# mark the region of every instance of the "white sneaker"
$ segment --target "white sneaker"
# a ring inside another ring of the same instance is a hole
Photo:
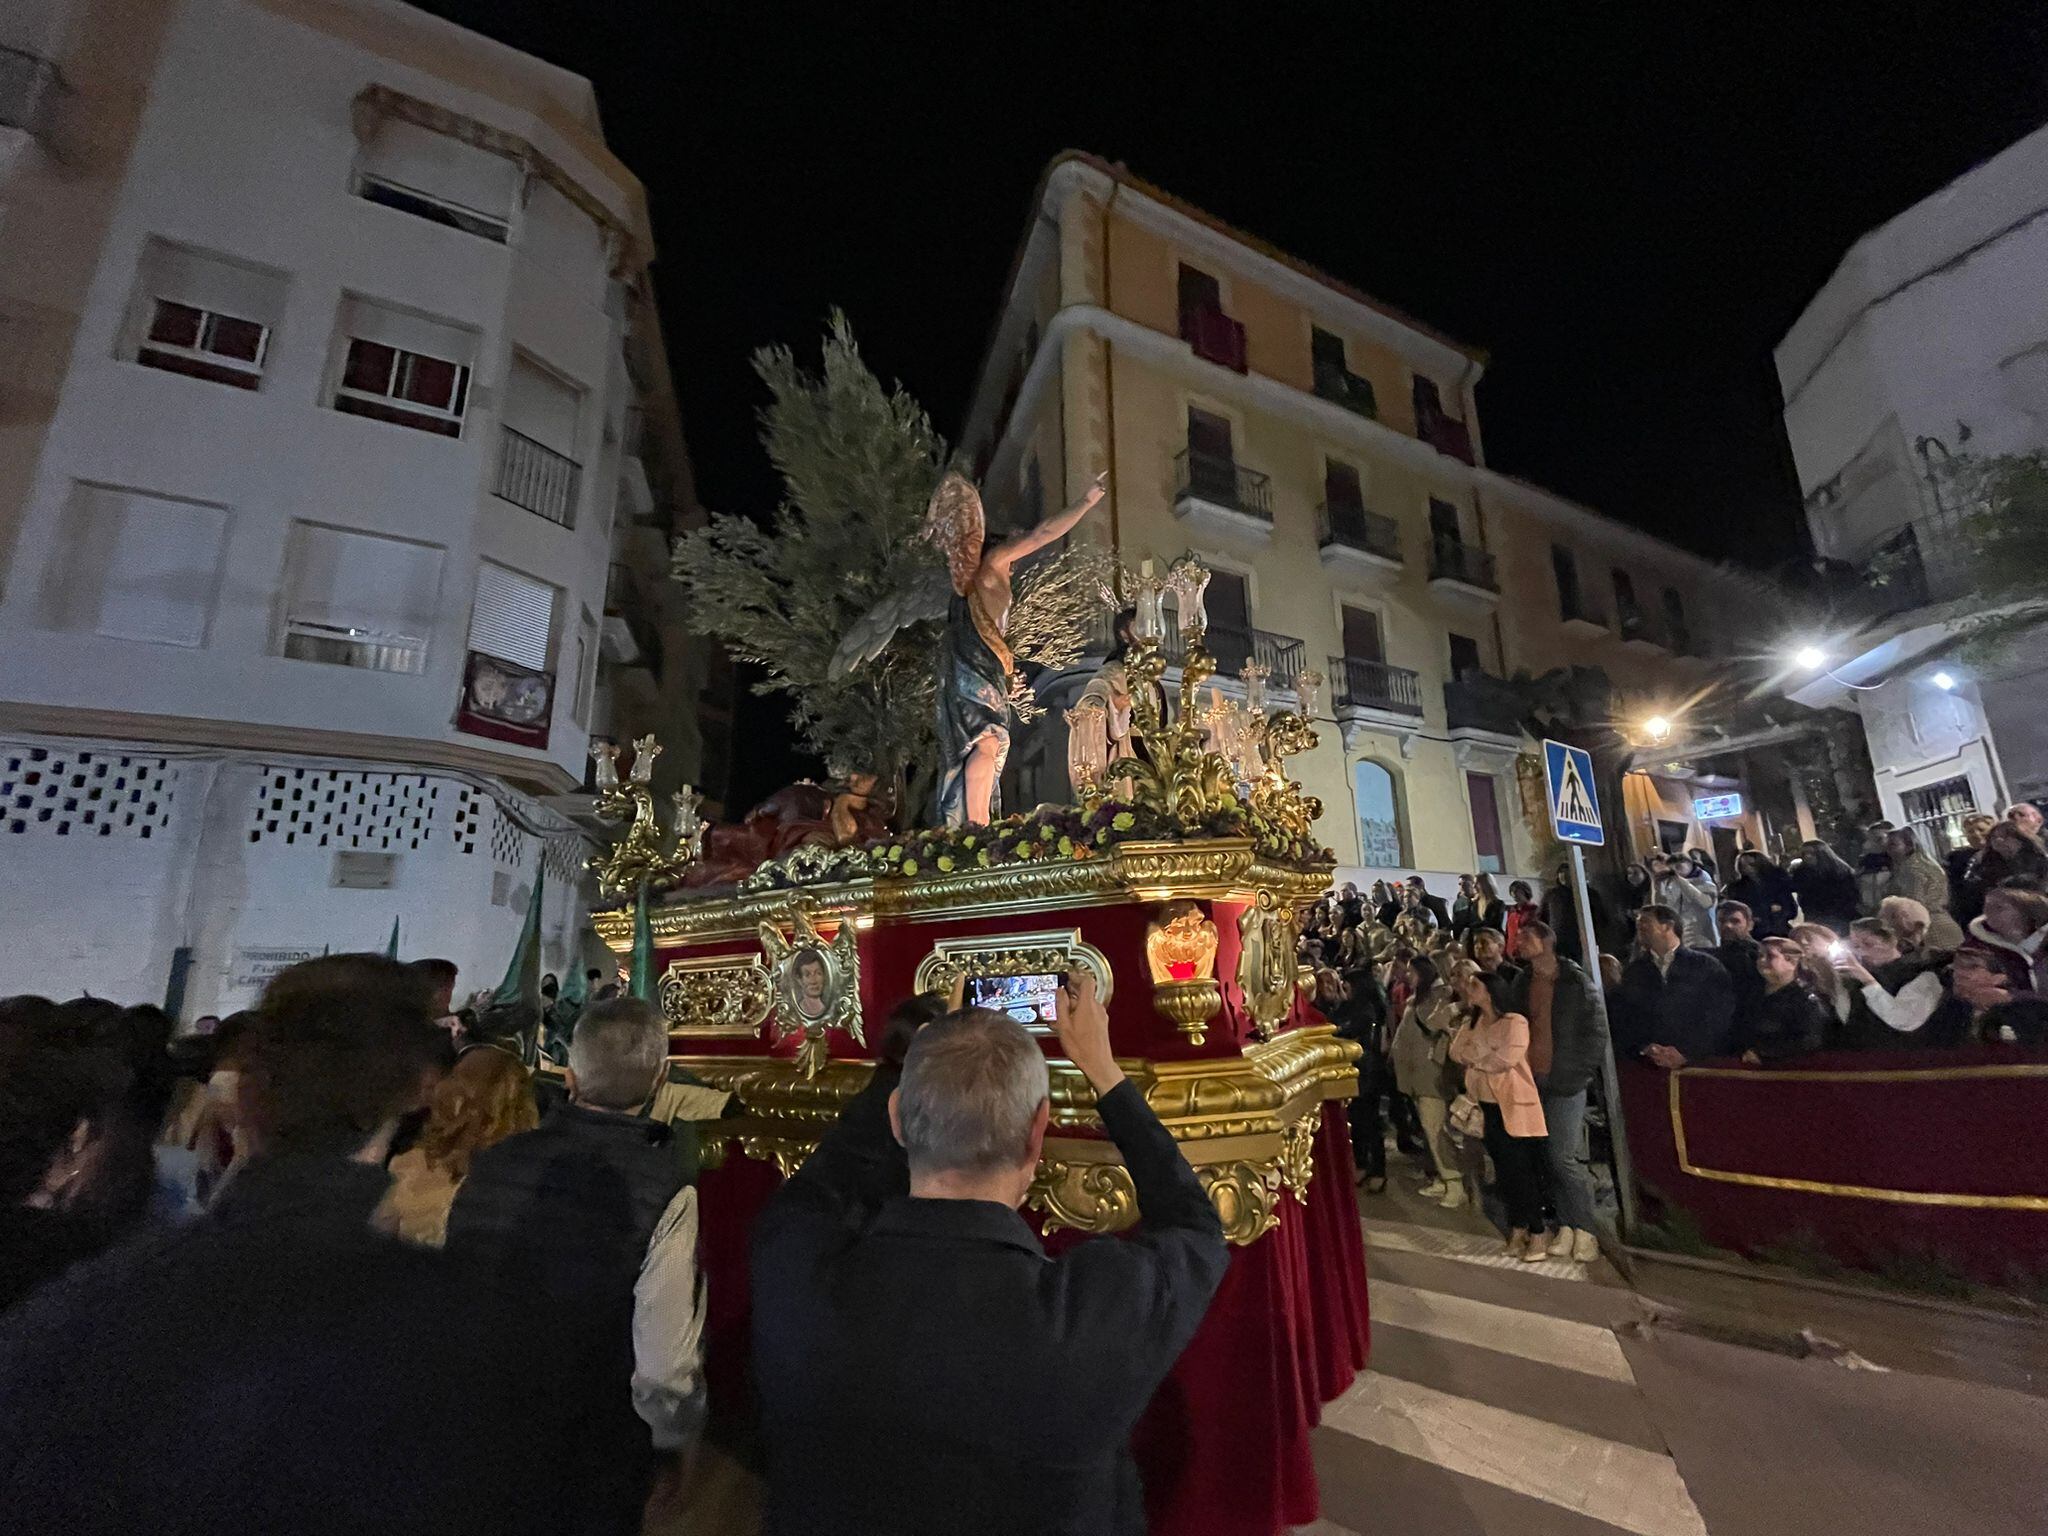
[[[1548,1239],[1543,1232],[1539,1231],[1532,1234],[1520,1255],[1521,1261],[1531,1263],[1541,1262],[1549,1256]]]
[[[1466,1195],[1462,1183],[1449,1185],[1443,1195],[1437,1202],[1440,1207],[1447,1209],[1458,1209],[1466,1203]]]
[[[1575,1233],[1571,1227],[1560,1227],[1548,1238],[1548,1247],[1555,1256],[1562,1258],[1569,1258],[1572,1252]]]
[[[1514,1229],[1509,1234],[1504,1243],[1505,1252],[1511,1257],[1519,1257],[1528,1240],[1528,1233],[1522,1229]]]
[[[1582,1229],[1576,1232],[1571,1257],[1576,1261],[1586,1263],[1597,1261],[1602,1255],[1597,1233]]]
[[[1428,1199],[1435,1199],[1445,1195],[1449,1187],[1440,1177],[1421,1186],[1417,1192],[1422,1197]]]

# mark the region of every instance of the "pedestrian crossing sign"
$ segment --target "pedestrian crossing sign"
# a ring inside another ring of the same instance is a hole
[[[1543,741],[1551,818],[1557,837],[1566,842],[1600,847],[1605,842],[1594,783],[1592,759],[1587,751],[1553,740]]]

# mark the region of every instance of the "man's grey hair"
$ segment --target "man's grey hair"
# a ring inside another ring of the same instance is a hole
[[[646,1100],[669,1050],[666,1016],[652,1004],[637,998],[619,997],[589,1006],[578,1018],[569,1046],[568,1065],[576,1078],[576,1097],[602,1109],[635,1110]]]
[[[1047,1058],[1028,1031],[1008,1015],[984,1008],[961,1009],[919,1030],[909,1047],[899,1088],[898,1118],[909,1165],[913,1173],[986,1173],[1015,1168],[1025,1157],[1035,1115],[1050,1093]]]

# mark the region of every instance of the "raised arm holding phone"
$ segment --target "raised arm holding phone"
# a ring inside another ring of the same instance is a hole
[[[1084,1240],[1052,1258],[1019,1212],[1033,1181],[1050,1118],[1049,1071],[1040,1041],[1005,1013],[961,1007],[915,1031],[900,1075],[881,1069],[759,1217],[752,1246],[754,1354],[769,1461],[767,1532],[957,1533],[968,1510],[978,1533],[1060,1530],[1143,1531],[1142,1497],[1127,1445],[1132,1427],[1199,1324],[1229,1261],[1219,1219],[1178,1146],[1117,1063],[1092,975],[1067,977],[1054,997],[1059,1046],[1094,1089],[1097,1112],[1135,1186],[1140,1221],[1127,1235]]]

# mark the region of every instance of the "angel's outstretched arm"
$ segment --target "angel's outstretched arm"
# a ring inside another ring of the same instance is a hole
[[[1098,475],[1081,498],[1071,506],[1034,527],[1007,538],[987,553],[984,562],[1005,575],[1014,563],[1061,538],[1104,497],[1107,471]]]

